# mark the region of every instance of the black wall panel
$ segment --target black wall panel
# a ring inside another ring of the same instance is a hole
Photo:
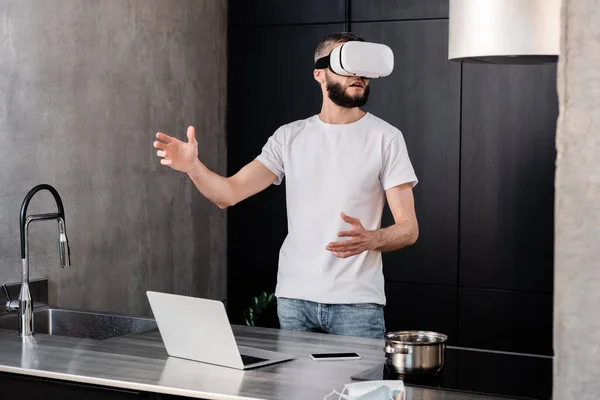
[[[234,24],[249,25],[275,25],[309,23],[321,23],[344,22],[346,13],[346,0],[340,0],[257,0],[253,1],[245,0],[229,0],[230,23]]]
[[[553,287],[553,236],[555,135],[558,112],[556,88],[556,66],[465,65],[463,73],[462,144],[460,239],[460,284],[465,286],[544,291],[551,292]]]
[[[528,353],[552,355],[553,297],[551,293],[539,293],[483,289],[459,288],[458,314],[459,318],[458,329],[461,346]]]
[[[353,25],[353,29],[367,40],[385,43],[391,47],[395,55],[395,68],[391,76],[371,81],[372,89],[368,105],[365,109],[382,118],[402,131],[406,141],[410,157],[420,182],[414,189],[417,217],[419,221],[420,237],[414,246],[394,252],[384,254],[385,275],[387,280],[457,285],[458,244],[460,109],[460,64],[447,61],[448,22],[444,20],[419,21],[374,23],[358,23]],[[387,226],[394,222],[390,212],[386,210],[382,225]]]
[[[232,175],[258,155],[270,136],[281,125],[319,113],[321,105],[321,91],[313,76],[313,54],[315,46],[322,37],[336,30],[343,30],[343,24],[337,25],[310,25],[232,29],[230,39],[230,63],[228,125],[228,174]],[[231,309],[235,312],[247,304],[250,298],[263,290],[271,292],[275,289],[279,250],[287,233],[287,224],[284,185],[277,187],[271,186],[264,191],[228,209],[228,289]]]
[[[424,285],[410,283],[386,282],[386,292],[387,304],[385,308],[386,327],[387,331],[410,330],[426,330],[442,332],[449,336],[449,344],[457,345],[458,341],[457,316],[457,288],[450,286]]]
[[[350,8],[351,12],[350,17],[352,21],[394,20],[418,19],[435,18],[448,18],[449,8],[449,0],[350,0]]]

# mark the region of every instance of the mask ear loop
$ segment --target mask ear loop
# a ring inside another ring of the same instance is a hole
[[[330,393],[324,397],[324,400],[328,400],[326,399],[335,394],[339,395],[338,396],[338,400],[341,400],[344,395],[344,392],[348,390],[348,388],[349,387],[345,386],[341,393],[336,391],[335,389]]]

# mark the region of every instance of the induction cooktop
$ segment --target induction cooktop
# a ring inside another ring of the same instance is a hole
[[[400,379],[407,386],[421,387],[522,399],[552,399],[552,378],[553,368],[552,357],[544,356],[460,348],[446,347],[445,362],[441,371],[436,374],[414,375],[400,375],[392,371],[383,363],[378,366],[362,372],[351,378],[358,381]]]

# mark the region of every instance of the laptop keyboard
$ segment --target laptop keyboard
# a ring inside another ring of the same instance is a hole
[[[241,355],[242,359],[244,365],[247,365],[265,361],[267,361],[267,359],[245,355]]]

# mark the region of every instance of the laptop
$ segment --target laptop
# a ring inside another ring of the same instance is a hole
[[[238,346],[222,302],[214,300],[148,291],[147,296],[160,333],[168,354],[174,357],[243,370],[264,366],[294,359],[292,355],[248,347]]]
[[[165,362],[158,384],[162,386],[175,387],[186,390],[198,390],[209,388],[212,393],[218,393],[225,398],[238,398],[242,393],[244,377],[247,371],[224,367],[217,367],[213,365],[174,357],[168,357]]]

